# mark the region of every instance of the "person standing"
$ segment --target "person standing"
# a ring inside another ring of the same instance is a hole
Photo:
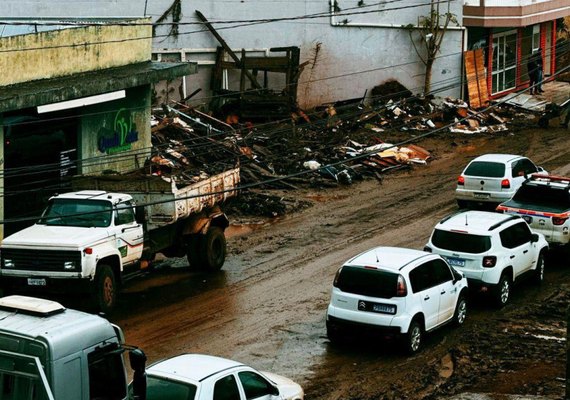
[[[535,59],[536,59],[535,55],[531,50],[531,52],[528,58],[527,65],[528,77],[529,75],[530,83],[529,82],[530,89],[529,94],[531,95],[536,94],[538,93],[535,84],[536,86],[537,80],[537,67]]]
[[[543,72],[543,63],[542,48],[538,48],[536,55],[535,61],[536,65],[536,88],[535,92],[541,93],[545,92],[542,90]]]

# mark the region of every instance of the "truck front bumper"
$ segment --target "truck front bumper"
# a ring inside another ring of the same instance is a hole
[[[92,291],[92,280],[88,278],[61,278],[36,276],[32,277],[23,277],[2,275],[0,278],[0,286],[4,291],[15,292],[35,292],[58,293],[86,293]]]

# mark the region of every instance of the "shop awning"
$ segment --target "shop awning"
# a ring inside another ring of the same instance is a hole
[[[197,73],[197,63],[189,63],[144,62],[125,66],[55,78],[28,82],[9,86],[0,87],[0,112],[4,112],[81,98],[154,83],[164,80],[170,80],[179,77]]]

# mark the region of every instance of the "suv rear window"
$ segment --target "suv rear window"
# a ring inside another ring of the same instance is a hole
[[[464,175],[471,176],[489,177],[498,178],[505,176],[505,165],[502,163],[483,161],[476,161],[471,163],[470,163],[464,173]]]
[[[340,290],[344,292],[374,297],[385,298],[393,298],[396,294],[398,274],[390,272],[373,269],[366,269],[362,267],[352,266],[343,266],[339,275],[336,285]]]
[[[439,248],[452,251],[476,254],[488,251],[491,247],[491,241],[489,236],[474,235],[465,233],[453,232],[443,230],[435,229],[432,238],[433,245]]]

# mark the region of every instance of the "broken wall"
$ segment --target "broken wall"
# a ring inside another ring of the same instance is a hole
[[[200,10],[214,25],[225,40],[238,54],[243,47],[248,54],[268,51],[270,47],[301,46],[301,63],[308,62],[300,78],[298,95],[301,106],[310,107],[325,102],[363,96],[365,91],[389,79],[396,79],[416,94],[423,86],[425,67],[419,60],[407,32],[400,27],[409,24],[417,24],[419,16],[428,14],[429,8],[424,0],[404,0],[379,4],[345,0],[298,1],[294,2],[277,0],[260,2],[240,1],[221,2],[209,0],[184,1],[176,0],[157,0],[149,3],[144,0],[105,0],[105,7],[100,6],[101,0],[82,1],[80,6],[72,0],[45,0],[50,6],[49,13],[34,0],[4,0],[3,8],[8,11],[8,16],[29,15],[72,15],[77,17],[102,16],[131,16],[138,13],[160,17],[177,2],[181,8],[181,14],[166,13],[165,23],[178,19],[185,23],[198,22],[194,10]],[[194,24],[179,25],[177,33],[169,25],[161,26],[156,32],[153,52],[180,50],[189,60],[198,62],[199,73],[185,79],[182,87],[186,96],[201,87],[202,91],[192,99],[196,102],[207,103],[211,94],[209,90],[209,77],[218,43],[210,32],[199,29]],[[455,29],[447,32],[441,52],[433,70],[433,90],[441,89],[441,95],[460,96],[462,45],[462,30]],[[263,18],[288,19],[269,23],[245,24],[216,24],[215,21],[265,19]],[[463,5],[459,2],[451,2],[451,11],[461,22]],[[331,18],[329,14],[334,5],[348,15]],[[317,18],[301,18],[313,14],[323,15]]]

